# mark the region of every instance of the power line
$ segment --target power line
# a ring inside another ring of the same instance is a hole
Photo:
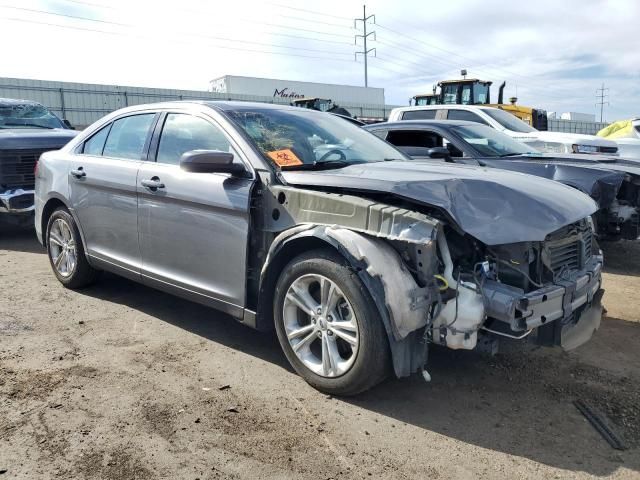
[[[350,21],[352,19],[349,17],[339,16],[306,9],[270,2],[265,2],[278,7],[292,10],[297,11],[323,16]]]
[[[316,19],[311,19],[297,16],[287,15],[279,15],[283,18],[285,18],[318,24],[326,25],[344,29],[352,30],[353,28],[348,26],[337,24],[336,23],[320,21]]]
[[[351,39],[353,36],[346,34],[341,34],[291,26],[243,18],[241,19],[236,19],[235,22],[248,23],[285,29],[310,33],[339,38]],[[113,6],[79,0],[60,0],[62,1],[69,2],[81,5],[102,8],[119,11],[123,10]],[[210,15],[211,12],[196,9],[182,8],[180,12],[194,13],[198,15]],[[334,41],[305,37],[298,37],[313,41],[319,41],[351,45],[351,43],[344,41]],[[269,34],[283,36],[291,36],[274,32],[268,32]],[[56,12],[48,12],[48,13],[66,16],[73,17],[65,14],[59,14]],[[90,21],[100,21],[102,20],[86,18]],[[19,9],[22,7],[5,7]]]
[[[269,44],[264,42],[260,42],[208,35],[189,32],[180,32],[181,34],[198,37],[229,42],[236,42],[244,44],[263,46],[263,45],[272,47],[312,52],[346,56],[350,56],[352,53],[339,52],[299,47],[293,47],[285,45]],[[43,14],[92,22],[136,29],[137,25],[90,18],[54,12],[17,7],[0,5],[0,7],[7,8],[34,13]]]
[[[548,90],[555,90],[559,95],[570,90],[546,85],[534,86],[530,84],[538,82],[531,82],[531,78],[500,67],[491,67],[481,70],[476,67],[474,70],[482,74],[486,74],[492,76],[491,72],[502,72],[509,75],[527,79],[529,83],[524,84],[520,81],[520,85],[534,91],[544,92],[546,96],[553,98],[562,99],[566,96],[550,95]],[[471,58],[423,41],[404,33],[378,23],[377,26],[382,29],[390,32],[410,40],[420,45],[426,46],[474,63],[480,66],[488,66],[489,64],[480,62],[476,59]],[[433,58],[439,59],[440,63],[448,63],[457,67],[460,65],[447,60],[443,60],[432,55]]]
[[[439,63],[449,68],[457,67],[460,65],[449,62],[442,61],[438,58],[425,53],[416,53],[415,49],[412,50],[398,44],[388,42],[387,40],[376,39],[376,43],[390,48],[399,50],[408,53],[412,56],[422,59],[424,57],[430,58],[429,62],[430,61]],[[419,66],[424,67],[424,62],[416,62],[405,60],[408,63]],[[402,57],[395,57],[400,59]]]
[[[602,86],[602,87],[596,90],[596,98],[599,99],[599,102],[595,104],[600,106],[600,121],[602,124],[603,120],[603,109],[605,104],[609,106],[609,101],[605,102],[605,97],[606,99],[609,95],[604,92],[608,92],[610,88],[605,88],[605,85],[603,81]]]
[[[345,62],[352,63],[352,60],[341,59],[309,55],[304,55],[287,52],[280,52],[234,47],[210,43],[212,46],[223,49],[242,51],[257,53],[263,53],[293,57],[320,59],[338,62]],[[8,17],[4,17],[5,20],[24,23],[41,25],[74,30],[98,33],[116,36],[121,36],[123,32],[117,32],[67,25],[63,25],[47,22]],[[127,33],[126,35],[131,37],[154,40],[154,41],[163,40],[167,41],[170,37],[161,37]],[[177,42],[189,45],[200,45],[194,42],[188,42],[178,37],[170,42],[173,43]]]
[[[369,20],[373,18],[373,24],[375,24],[375,15],[371,15],[367,16],[366,11],[366,5],[363,5],[363,17],[354,19],[354,28],[357,28],[358,22],[362,22],[363,34],[359,34],[355,35],[355,44],[357,45],[358,38],[362,38],[364,43],[363,50],[355,52],[355,57],[357,61],[357,54],[362,54],[364,57],[364,81],[365,87],[368,87],[368,57],[369,53],[374,52],[375,57],[376,48],[367,49],[367,44],[368,36],[373,35],[376,39],[376,35],[375,31],[367,32],[367,25]]]
[[[478,65],[489,65],[478,61],[479,60],[464,56],[450,50],[445,49],[433,44],[428,43],[410,36],[398,31],[382,25],[378,23],[378,27],[400,36],[404,37],[415,42],[425,45],[429,47],[460,58]],[[520,77],[525,78],[529,78],[508,70],[496,67],[491,70],[501,71],[507,73],[511,75]]]

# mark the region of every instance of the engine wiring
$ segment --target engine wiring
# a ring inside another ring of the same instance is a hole
[[[519,273],[535,286],[539,288],[543,288],[545,286],[544,285],[535,281],[525,272],[517,268],[510,263],[504,260],[495,257],[491,259],[502,265],[506,266],[515,271]]]

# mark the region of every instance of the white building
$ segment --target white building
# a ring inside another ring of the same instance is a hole
[[[595,114],[582,113],[578,112],[566,112],[562,113],[554,112],[548,112],[548,118],[553,119],[557,119],[574,121],[589,122],[596,122]]]
[[[210,81],[210,91],[217,93],[236,95],[247,95],[276,98],[282,100],[309,97],[327,98],[338,104],[350,104],[385,105],[384,88],[376,88],[345,85],[272,79],[227,75]]]

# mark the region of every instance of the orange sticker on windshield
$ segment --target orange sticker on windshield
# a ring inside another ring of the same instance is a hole
[[[282,167],[302,165],[304,163],[289,149],[283,149],[281,150],[267,152],[270,158],[274,160],[277,165]]]

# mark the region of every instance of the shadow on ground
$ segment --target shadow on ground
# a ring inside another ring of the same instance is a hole
[[[530,348],[524,353],[511,353],[490,357],[468,352],[457,352],[433,349],[429,366],[433,381],[428,385],[418,376],[400,380],[390,380],[358,397],[343,401],[411,425],[484,448],[502,452],[563,469],[583,471],[596,475],[608,475],[620,466],[640,471],[640,459],[618,454],[605,443],[577,411],[571,402],[579,398],[586,399],[596,406],[610,405],[612,409],[626,415],[625,421],[635,423],[633,428],[614,428],[629,435],[629,444],[640,447],[639,414],[633,407],[640,398],[640,387],[628,375],[612,378],[609,372],[583,365],[570,355],[553,350]],[[274,335],[255,331],[240,324],[233,319],[196,304],[159,292],[112,275],[106,275],[101,282],[82,293],[104,300],[123,304],[222,345],[242,351],[291,371]],[[624,326],[640,338],[640,324],[624,322]],[[606,335],[606,326],[598,334]]]
[[[429,368],[433,381],[428,385],[417,375],[407,379],[391,380],[355,398],[340,400],[410,425],[473,445],[571,471],[580,471],[599,476],[610,474],[621,467],[640,472],[640,456],[634,454],[640,445],[640,376],[637,371],[614,374],[598,367],[598,356],[607,356],[608,351],[599,345],[607,345],[607,325],[605,321],[589,354],[590,364],[583,363],[579,356],[552,350],[536,348],[489,357],[470,352],[460,352],[432,349]],[[219,344],[247,353],[291,371],[273,334],[256,332],[213,310],[160,292],[107,273],[97,285],[80,292],[85,295],[128,306]],[[615,427],[633,449],[620,453],[610,448],[577,411],[572,402],[580,397],[606,412]],[[0,239],[0,248],[31,252],[42,252],[33,235],[23,232]],[[640,324],[616,320],[616,331],[630,338],[639,338]],[[631,342],[622,346],[637,351],[637,342]]]
[[[601,242],[601,247],[604,253],[605,265],[605,272],[623,275],[629,275],[640,276],[640,241],[632,241],[622,240],[615,242]]]
[[[0,250],[6,250],[30,253],[45,253],[45,249],[38,243],[34,228],[21,228],[0,223]]]

